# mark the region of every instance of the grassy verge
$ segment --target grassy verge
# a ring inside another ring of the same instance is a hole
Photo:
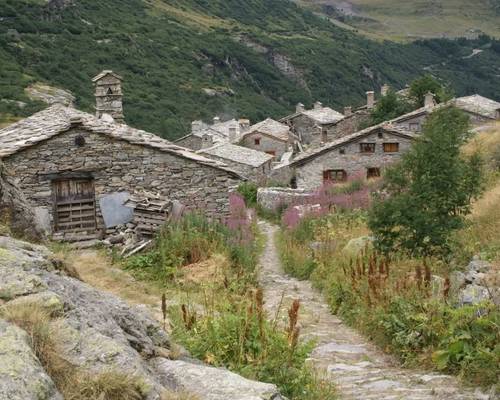
[[[52,315],[40,306],[35,304],[20,304],[12,305],[6,304],[0,308],[0,317],[18,326],[27,332],[31,340],[31,345],[37,357],[65,399],[74,400],[88,400],[92,399],[115,400],[141,400],[147,397],[147,388],[140,378],[116,371],[108,371],[96,374],[85,371],[73,365],[62,357],[58,344],[63,341],[61,325],[57,323],[58,316]]]
[[[174,290],[180,295],[176,304],[163,307],[170,321],[173,337],[196,357],[214,366],[223,366],[248,378],[276,384],[282,393],[292,400],[327,400],[335,398],[333,387],[318,378],[304,363],[311,350],[311,344],[300,344],[296,317],[299,309],[290,310],[290,323],[286,329],[278,327],[276,322],[269,322],[263,308],[262,291],[256,287],[256,269],[261,243],[255,226],[249,223],[243,206],[242,211],[232,215],[225,225],[209,221],[197,215],[187,215],[177,223],[166,226],[157,239],[155,247],[150,253],[135,257],[126,262],[126,266],[137,278],[162,286],[167,293]]]
[[[500,358],[500,311],[492,303],[456,308],[448,275],[450,267],[442,261],[413,259],[394,253],[390,259],[376,254],[365,240],[349,241],[369,233],[362,212],[347,212],[328,215],[315,220],[304,219],[294,228],[286,229],[279,240],[282,258],[288,272],[302,278],[308,278],[327,295],[332,311],[339,315],[349,324],[359,329],[384,349],[397,355],[407,365],[419,365],[459,375],[467,382],[478,385],[490,385],[496,383],[499,372]],[[480,231],[479,221],[473,217],[470,228],[462,235],[467,235],[476,230]]]

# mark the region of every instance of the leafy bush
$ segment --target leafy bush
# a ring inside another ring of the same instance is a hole
[[[399,95],[391,89],[387,94],[379,99],[374,109],[371,113],[371,124],[374,125],[390,120],[407,113],[411,111],[414,107],[409,103],[407,99]]]
[[[376,237],[378,247],[384,251],[403,250],[415,255],[445,254],[449,252],[450,246],[449,240],[451,233],[463,226],[465,216],[471,212],[471,201],[479,195],[482,185],[482,177],[479,157],[475,155],[469,158],[461,155],[461,148],[468,140],[468,117],[458,109],[448,107],[432,114],[425,124],[423,136],[403,157],[401,162],[388,169],[385,174],[383,196],[379,196],[374,204],[370,213],[369,225]]]
[[[238,186],[238,193],[240,193],[243,197],[247,206],[252,208],[256,206],[257,204],[257,195],[258,187],[255,183],[249,182],[244,182]]]

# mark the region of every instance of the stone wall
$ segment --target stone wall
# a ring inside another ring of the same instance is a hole
[[[38,215],[45,215],[45,219],[50,227],[53,217],[52,180],[64,173],[72,172],[87,173],[94,179],[97,204],[102,196],[113,193],[125,191],[130,192],[145,190],[160,194],[171,200],[178,200],[189,209],[201,209],[209,216],[220,217],[228,213],[228,193],[240,180],[228,172],[200,164],[173,154],[163,152],[146,146],[134,145],[122,140],[118,140],[102,135],[75,128],[6,158],[4,162],[14,174],[19,186],[31,203],[35,206]],[[75,138],[80,135],[85,138],[85,144],[80,147],[75,144]],[[98,222],[99,229],[104,227],[101,212],[97,206]]]
[[[315,126],[318,124],[310,118],[302,114],[297,116],[292,119],[292,123],[294,130],[295,134],[301,138],[303,144],[311,144],[314,140],[318,141],[321,140],[320,134],[319,130]]]
[[[245,147],[256,150],[264,152],[275,152],[276,159],[274,160],[279,161],[288,148],[288,143],[278,140],[266,135],[264,135],[258,132],[254,132],[247,135],[243,138],[240,144]],[[255,139],[260,139],[260,144],[258,145],[255,144]]]
[[[297,187],[301,189],[313,190],[319,188],[323,183],[323,171],[328,170],[345,170],[348,178],[358,174],[366,175],[368,168],[380,168],[381,170],[388,165],[399,160],[402,154],[408,150],[412,143],[411,139],[404,138],[384,133],[381,139],[376,132],[374,134],[361,138],[354,142],[348,143],[344,147],[331,150],[308,161],[304,164],[295,166],[295,174],[297,181]],[[375,149],[375,153],[365,154],[360,153],[360,143],[376,143]],[[383,149],[383,143],[399,143],[399,153],[385,153]],[[345,154],[339,153],[342,148]]]
[[[327,128],[327,140],[332,141],[344,136],[354,133],[362,129],[363,125],[368,123],[370,119],[370,113],[365,110],[363,111],[359,111],[345,118],[333,125]]]
[[[401,122],[395,123],[394,126],[401,129],[404,129],[418,133],[420,133],[425,122],[428,116],[428,114],[425,114],[417,116],[410,118]]]
[[[255,167],[248,165],[229,160],[209,154],[203,156],[225,163],[229,168],[230,168],[238,172],[246,178],[251,181],[255,183],[260,185],[264,185],[267,180],[267,176],[271,169],[271,162],[265,163],[263,166]]]
[[[309,192],[304,190],[298,189],[281,188],[277,187],[278,188],[258,188],[257,203],[264,209],[272,211],[276,211],[281,207],[287,206],[291,204],[299,204],[306,201],[313,195]]]
[[[175,144],[179,146],[188,148],[196,151],[201,149],[202,147],[202,139],[203,138],[192,135],[188,135],[175,142]]]

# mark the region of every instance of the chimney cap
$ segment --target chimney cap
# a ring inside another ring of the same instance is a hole
[[[323,107],[323,106],[322,102],[318,101],[317,100],[314,104],[314,109],[319,109]]]
[[[219,116],[214,116],[213,118],[213,122],[214,124],[219,123],[220,123],[221,120]]]

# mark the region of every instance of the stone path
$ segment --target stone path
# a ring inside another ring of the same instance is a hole
[[[274,241],[274,237],[278,228],[265,222],[259,222],[260,229],[267,237],[267,243],[260,262],[261,266],[259,280],[264,291],[266,307],[271,317],[280,309],[280,318],[285,318],[290,304],[294,299],[299,299],[301,303],[300,315],[301,333],[303,338],[315,339],[317,345],[309,360],[314,367],[327,374],[337,387],[340,399],[365,400],[374,399],[437,400],[488,399],[493,398],[477,391],[473,392],[460,386],[456,378],[437,374],[404,369],[391,357],[385,354],[329,312],[328,306],[320,293],[314,289],[308,281],[299,281],[286,275],[283,271]]]

